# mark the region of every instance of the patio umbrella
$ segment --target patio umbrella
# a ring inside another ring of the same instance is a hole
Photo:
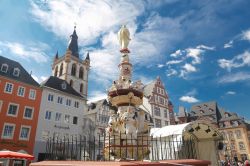
[[[22,159],[33,160],[34,158],[34,156],[27,154],[17,152],[9,151],[0,151],[0,158],[9,158],[18,159]]]

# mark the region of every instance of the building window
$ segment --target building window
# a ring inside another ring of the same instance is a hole
[[[239,149],[241,150],[245,150],[245,146],[243,142],[239,142]]]
[[[5,85],[5,91],[3,92],[8,93],[10,93],[11,95],[13,88],[13,84],[12,83],[8,83],[8,81]]]
[[[159,96],[159,103],[163,105],[164,105],[165,101],[164,103],[164,98],[163,98]]]
[[[237,139],[238,139],[242,138],[241,133],[241,131],[240,130],[236,130],[235,132]]]
[[[73,80],[70,80],[70,86],[73,87]]]
[[[2,109],[3,102],[4,101],[0,100],[0,113]]]
[[[78,121],[78,117],[73,117],[73,124],[75,124],[76,125]]]
[[[14,135],[15,125],[16,124],[13,124],[5,123],[3,128],[2,137],[2,138],[11,139],[12,139]]]
[[[53,96],[55,95],[49,94],[48,95],[48,101],[54,102],[53,101]]]
[[[165,121],[165,126],[168,126],[169,124],[169,122],[167,121]]]
[[[69,99],[66,100],[66,105],[69,106],[71,106],[71,100]]]
[[[167,118],[168,118],[168,112],[165,108],[164,113],[164,117]]]
[[[79,78],[82,79],[83,79],[83,72],[84,74],[83,70],[84,72],[83,67],[80,67],[79,74]]]
[[[235,144],[233,143],[231,143],[231,150],[235,150],[236,148],[235,149]]]
[[[45,141],[47,141],[49,137],[50,131],[44,130],[46,131],[42,131],[42,139]]]
[[[234,135],[232,131],[228,131],[230,132],[228,134],[230,139],[234,139]]]
[[[20,105],[16,104],[10,103],[12,104],[9,104],[7,115],[10,116],[17,117],[18,111],[18,106]]]
[[[75,101],[74,106],[75,108],[79,108],[79,102],[77,101]]]
[[[33,118],[33,114],[34,110],[33,112],[34,109],[30,107],[25,107],[24,114],[24,116],[23,114],[24,119],[32,119]]]
[[[70,115],[65,115],[65,120],[64,118],[65,123],[70,123]]]
[[[29,95],[29,99],[35,100],[36,96],[36,90],[30,89]]]
[[[83,91],[83,84],[81,82],[80,87],[80,93],[84,92]]]
[[[29,138],[31,127],[29,126],[21,126],[21,128],[19,138],[21,140],[29,140]]]
[[[25,88],[21,86],[18,87],[18,91],[17,95],[23,97],[24,97],[25,93]]]
[[[57,103],[62,104],[63,102],[63,97],[58,96],[58,98]]]
[[[155,119],[155,127],[157,128],[161,128],[162,127],[161,122],[161,120],[159,119]]]
[[[52,112],[50,111],[46,111],[45,118],[45,119],[50,120],[51,120],[51,118]]]
[[[245,154],[241,154],[241,160],[244,161],[248,159],[247,155],[248,156],[249,155]]]
[[[20,69],[18,68],[14,68],[13,75],[17,77],[18,77],[20,73]]]
[[[160,108],[156,106],[154,108],[154,112],[156,116],[161,116],[160,112]]]
[[[2,72],[6,73],[8,69],[8,65],[6,64],[2,64],[1,69]]]
[[[61,115],[63,114],[59,113],[56,113],[55,120],[56,121],[60,121],[61,119]]]
[[[63,70],[63,62],[60,66],[60,69],[59,76],[62,76]]]
[[[58,70],[58,66],[56,66],[54,74],[55,77],[57,77]]]
[[[67,87],[66,81],[65,83],[64,81],[61,85],[62,89],[64,89],[64,91]]]
[[[72,64],[71,73],[72,76],[76,76],[76,64]]]

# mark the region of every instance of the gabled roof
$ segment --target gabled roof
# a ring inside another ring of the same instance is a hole
[[[18,81],[31,85],[35,86],[39,86],[39,85],[32,77],[22,66],[20,63],[10,59],[6,58],[2,56],[0,56],[0,76],[2,76]],[[6,73],[1,71],[2,64],[6,64],[8,65],[8,69]],[[18,68],[20,71],[19,76],[14,76],[13,74],[14,68]]]
[[[57,78],[59,77],[50,76],[48,79],[41,83],[42,86],[44,86],[52,88],[63,92],[66,93],[79,97],[83,97],[82,98],[84,97],[76,91],[64,80]],[[66,86],[66,88],[64,89],[62,84],[65,84]]]
[[[151,95],[155,86],[156,81],[154,81],[150,83],[146,85],[145,85],[143,89],[144,89],[143,94],[144,92],[144,96],[149,97],[147,96]]]

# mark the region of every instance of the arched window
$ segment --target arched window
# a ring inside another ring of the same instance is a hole
[[[73,87],[73,80],[70,80],[70,86]]]
[[[59,76],[62,76],[63,70],[63,62],[60,66],[60,69]]]
[[[76,76],[76,64],[72,64],[71,73],[72,76]]]
[[[80,87],[80,93],[84,92],[83,91],[83,84],[81,82]]]
[[[83,79],[83,67],[80,67],[79,74],[79,78]]]
[[[57,65],[55,69],[54,76],[58,77],[57,76],[58,70],[58,66]]]

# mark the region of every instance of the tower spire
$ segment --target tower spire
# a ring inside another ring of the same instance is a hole
[[[68,50],[70,50],[73,56],[77,57],[78,58],[79,58],[78,45],[78,37],[76,33],[76,26],[75,24],[73,33],[70,37],[70,42],[69,40]]]

